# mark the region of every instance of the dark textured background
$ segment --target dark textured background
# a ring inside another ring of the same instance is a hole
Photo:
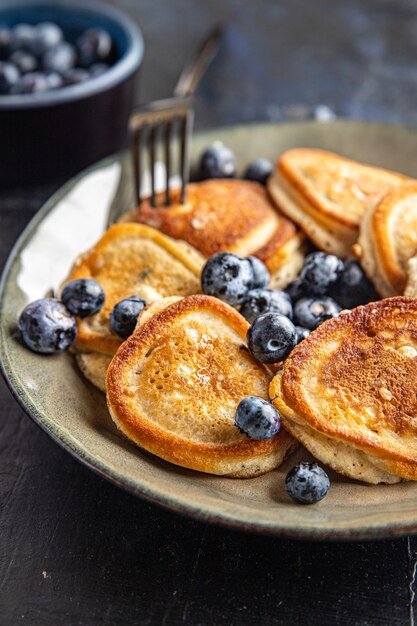
[[[54,626],[193,624],[212,625],[404,625],[413,621],[415,539],[352,544],[308,543],[242,534],[182,518],[143,502],[103,481],[73,460],[29,421],[0,381],[0,626],[13,626],[18,623]],[[169,95],[188,56],[208,28],[220,20],[229,23],[223,46],[196,97],[197,128],[256,120],[312,117],[322,103],[341,116],[417,124],[417,3],[410,0],[311,0],[307,1],[211,0],[116,0],[111,3],[125,10],[144,30],[147,48],[142,77],[142,100]],[[56,188],[60,181],[52,181],[48,188],[9,191],[0,193],[0,267],[21,230],[46,197]]]

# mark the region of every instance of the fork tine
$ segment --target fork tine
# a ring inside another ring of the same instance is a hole
[[[151,185],[151,206],[156,207],[155,177],[156,148],[157,132],[157,128],[156,124],[152,124],[150,128],[149,135],[149,147],[150,163]]]
[[[189,161],[189,147],[193,121],[193,109],[188,109],[181,121],[180,126],[181,157],[180,167],[181,179],[181,203],[185,203],[185,197],[186,187],[189,177],[189,170],[190,166]]]
[[[168,207],[171,203],[170,192],[169,182],[170,184],[171,168],[171,153],[172,131],[172,120],[167,120],[165,124],[165,168],[166,172],[165,185],[165,203]]]
[[[136,204],[139,205],[140,199],[140,171],[139,140],[139,136],[140,130],[136,130],[133,132],[132,143],[132,156],[134,168],[133,174],[134,176],[134,189],[136,201]]]

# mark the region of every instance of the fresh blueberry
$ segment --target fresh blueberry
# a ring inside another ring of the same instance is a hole
[[[254,276],[251,263],[248,260],[231,253],[217,253],[209,258],[203,268],[201,278],[202,292],[208,295],[216,297],[232,306],[236,306],[242,303],[246,297],[248,292],[252,288]]]
[[[310,330],[314,330],[325,321],[338,315],[342,309],[332,298],[324,296],[320,298],[303,298],[297,301],[294,307],[294,319],[296,324]]]
[[[76,279],[66,284],[62,291],[61,298],[62,302],[72,314],[82,318],[93,315],[100,311],[104,303],[105,297],[104,291],[100,284],[92,279]]]
[[[136,296],[131,296],[117,303],[112,310],[110,316],[110,325],[112,329],[116,334],[125,339],[129,337],[133,332],[135,328],[139,314],[146,305],[146,300]]]
[[[33,46],[34,51],[37,55],[41,55],[49,49],[54,48],[64,40],[63,30],[57,24],[50,22],[44,22],[37,25],[35,28]]]
[[[270,439],[279,432],[281,427],[280,416],[277,410],[267,401],[259,397],[254,396],[250,396],[241,400],[238,405],[235,416],[235,424],[241,432],[251,439],[258,440]]]
[[[89,69],[89,70],[91,77],[96,77],[101,75],[108,70],[110,66],[108,64],[104,63],[94,63]]]
[[[48,89],[57,89],[63,86],[64,85],[64,81],[60,74],[56,72],[49,72],[45,74],[45,75],[48,82]]]
[[[326,496],[330,486],[330,481],[328,476],[324,470],[314,462],[301,462],[288,472],[285,481],[285,488],[288,494],[297,502],[303,504],[312,504],[321,500]]]
[[[355,260],[350,260],[345,263],[343,272],[340,279],[333,288],[331,295],[340,303],[342,307],[348,309],[371,302],[378,300],[379,296],[375,291],[373,286],[366,276],[359,263]]]
[[[309,295],[324,295],[328,293],[331,288],[339,279],[342,274],[344,266],[343,261],[336,256],[331,254],[327,254],[323,252],[313,252],[307,256],[303,267],[300,273],[300,279]]]
[[[275,312],[285,316],[291,319],[293,314],[291,301],[288,295],[284,291],[269,289],[253,289],[248,292],[240,310],[241,314],[251,323],[258,317],[263,314],[269,312]]]
[[[23,50],[15,50],[10,56],[9,60],[23,73],[32,72],[36,70],[38,66],[38,62],[35,56],[32,54]]]
[[[270,279],[270,275],[268,269],[264,263],[256,257],[250,256],[246,258],[250,263],[252,267],[253,273],[253,288],[262,288],[266,287],[269,283]]]
[[[12,32],[11,49],[16,50],[27,50],[32,51],[35,38],[35,28],[28,24],[24,23],[20,23],[13,27]]]
[[[0,60],[4,60],[8,57],[10,50],[12,39],[12,33],[11,29],[5,26],[0,26]]]
[[[215,178],[235,178],[237,166],[234,153],[221,141],[216,141],[204,151],[201,157],[199,168],[199,176],[201,180]]]
[[[71,44],[66,42],[62,42],[53,48],[47,50],[42,56],[42,65],[44,70],[50,72],[52,71],[61,74],[68,72],[74,67],[76,60],[76,54],[74,46]]]
[[[245,172],[244,177],[247,180],[253,181],[265,185],[269,177],[272,173],[273,169],[272,163],[268,159],[260,157],[251,162]]]
[[[92,28],[85,31],[77,41],[77,46],[79,54],[79,59],[82,66],[87,68],[94,64],[107,61],[111,55],[112,49],[112,39],[108,32],[101,28]]]
[[[286,287],[285,291],[289,296],[294,304],[296,302],[300,299],[306,296],[305,286],[303,282],[298,278],[292,282]]]
[[[11,63],[4,61],[0,61],[0,94],[8,94],[15,87],[18,82],[20,77],[20,73],[17,67]]]
[[[76,322],[63,304],[52,298],[44,298],[33,302],[26,306],[19,318],[18,326],[22,339],[26,346],[35,352],[49,354],[67,349],[73,342],[76,338],[77,330]]]
[[[40,93],[47,91],[49,87],[48,81],[46,75],[40,72],[28,72],[30,73],[23,74],[13,88],[12,87],[11,93],[15,94],[19,94]]]
[[[90,78],[90,74],[87,70],[80,68],[74,68],[67,72],[64,76],[64,82],[65,86],[73,85],[79,83],[84,82]]]
[[[301,327],[302,326],[296,326],[297,340],[297,344],[309,336],[311,331],[309,329]]]
[[[265,313],[255,319],[248,331],[247,340],[249,350],[256,359],[264,363],[269,364],[280,362],[287,358],[291,351],[297,344],[297,334],[294,324],[286,317],[277,313]]]

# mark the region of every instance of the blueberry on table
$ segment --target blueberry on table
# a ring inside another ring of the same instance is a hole
[[[354,307],[376,301],[379,297],[372,284],[368,279],[359,263],[355,260],[350,260],[345,263],[345,266],[339,281],[335,284],[331,294],[340,304],[344,308],[350,309]]]
[[[247,168],[243,177],[247,180],[253,181],[265,185],[267,181],[273,170],[273,166],[270,160],[260,157],[251,162]]]
[[[261,288],[265,287],[269,284],[270,278],[270,274],[268,269],[264,263],[258,258],[250,255],[247,259],[251,265],[253,273],[253,288]]]
[[[297,334],[294,324],[286,317],[277,313],[265,313],[255,319],[248,331],[247,337],[248,347],[253,356],[258,360],[266,364],[278,363],[287,358],[290,353],[297,344]]]
[[[19,318],[18,327],[23,341],[28,348],[37,353],[49,354],[61,351],[66,349],[72,344],[76,337],[77,331],[77,327],[75,319],[71,316],[66,307],[55,299],[51,298],[44,298],[33,302],[26,306]]]
[[[93,64],[108,61],[112,51],[112,39],[108,32],[101,28],[92,28],[87,30],[81,35],[77,41],[78,54],[80,63],[83,67],[88,68]]]
[[[241,314],[251,323],[258,317],[263,314],[269,312],[275,312],[285,316],[291,319],[293,313],[291,301],[288,295],[283,291],[263,288],[265,289],[253,289],[249,291],[244,301],[240,310]]]
[[[46,75],[40,72],[28,72],[30,73],[23,74],[15,85],[11,90],[11,93],[16,94],[43,93],[49,89],[49,84]]]
[[[256,440],[263,440],[272,438],[279,432],[281,427],[280,416],[277,410],[267,401],[259,397],[253,396],[249,396],[240,401],[235,414],[235,424],[241,432],[251,439]]]
[[[23,50],[16,50],[10,55],[9,60],[11,62],[23,73],[32,72],[36,70],[38,66],[38,62],[35,56],[32,54]]]
[[[113,331],[122,338],[126,339],[134,332],[139,314],[146,306],[146,301],[138,296],[132,296],[122,300],[115,305],[111,312],[110,319],[110,325]]]
[[[332,298],[326,296],[319,298],[303,298],[297,301],[294,307],[294,320],[296,324],[310,330],[314,330],[325,321],[338,315],[342,309]]]
[[[201,276],[201,280],[202,290],[204,294],[216,297],[232,306],[236,306],[242,303],[247,295],[253,284],[254,276],[252,266],[248,259],[244,259],[232,253],[217,253],[209,258],[203,268]]]
[[[0,95],[9,94],[12,89],[18,82],[20,77],[20,73],[17,67],[11,63],[6,61],[0,61]]]
[[[203,151],[199,166],[199,177],[202,181],[204,179],[221,178],[235,178],[237,166],[235,156],[231,149],[227,147],[222,141],[217,141]]]
[[[303,504],[312,504],[321,500],[326,496],[330,486],[329,478],[326,472],[315,462],[302,462],[289,471],[285,480],[285,488],[288,494],[297,502]]]
[[[102,309],[105,299],[105,294],[103,289],[99,283],[92,279],[76,279],[66,284],[62,291],[61,297],[61,301],[72,314],[82,318],[94,315]]]
[[[301,327],[302,326],[296,326],[295,329],[296,329],[297,337],[297,344],[309,336],[311,331],[309,329]]]
[[[304,265],[300,273],[300,278],[308,295],[323,295],[327,294],[333,285],[338,281],[342,274],[344,267],[343,261],[336,256],[331,254],[327,254],[323,252],[313,252],[306,257]]]
[[[62,29],[56,24],[52,22],[44,22],[38,24],[35,28],[33,43],[33,50],[37,55],[41,55],[49,49],[54,48],[64,40],[64,35]]]
[[[76,60],[76,54],[74,46],[71,44],[66,42],[62,42],[53,48],[47,50],[42,56],[42,66],[45,71],[52,71],[64,74],[74,67]]]

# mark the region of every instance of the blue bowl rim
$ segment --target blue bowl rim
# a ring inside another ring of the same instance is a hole
[[[128,41],[127,50],[117,62],[101,75],[78,84],[59,89],[37,94],[11,95],[0,95],[0,110],[15,109],[30,109],[42,107],[49,107],[87,98],[108,90],[125,80],[139,68],[144,56],[144,41],[141,29],[123,12],[110,6],[94,0],[14,0],[0,3],[0,23],[2,11],[7,10],[16,10],[17,15],[24,7],[31,7],[38,6],[44,8],[50,7],[55,11],[62,9],[67,12],[75,12],[81,14],[95,12],[110,19],[124,30]]]

